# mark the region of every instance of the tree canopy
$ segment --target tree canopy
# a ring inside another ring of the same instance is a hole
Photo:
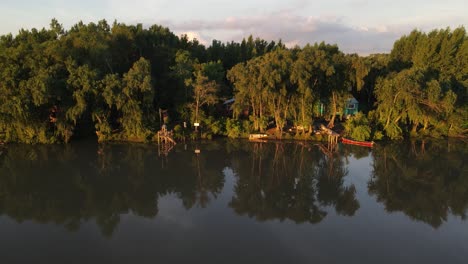
[[[435,30],[427,33],[416,30],[396,41],[390,54],[376,54],[364,57],[356,54],[345,54],[335,45],[320,43],[288,48],[281,41],[271,42],[250,36],[238,43],[233,41],[225,43],[214,40],[208,48],[195,39],[191,40],[185,35],[179,37],[163,26],[155,25],[145,28],[141,24],[131,25],[115,22],[111,25],[104,20],[87,24],[79,22],[66,31],[55,18],[48,29],[20,30],[15,36],[8,34],[0,37],[0,141],[9,142],[43,143],[66,142],[78,137],[96,135],[99,141],[112,140],[150,141],[163,121],[158,114],[162,109],[170,114],[173,125],[183,121],[197,121],[203,123],[206,133],[238,136],[247,131],[263,132],[273,127],[280,137],[286,127],[297,127],[297,134],[310,136],[315,121],[319,120],[333,127],[337,118],[343,117],[347,100],[352,97],[358,99],[366,121],[350,120],[355,124],[346,126],[348,135],[365,139],[386,137],[392,139],[416,135],[447,136],[466,136],[468,128],[468,42],[465,28]],[[230,116],[221,110],[223,101],[234,98]],[[357,127],[368,132],[364,136],[352,130]]]

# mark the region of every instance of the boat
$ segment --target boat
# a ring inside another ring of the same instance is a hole
[[[372,147],[374,146],[374,142],[372,140],[371,142],[365,141],[359,141],[343,138],[341,138],[341,142],[345,144],[357,145],[359,146]]]
[[[268,135],[266,134],[250,134],[249,136],[249,140],[255,141],[264,139],[268,138]]]

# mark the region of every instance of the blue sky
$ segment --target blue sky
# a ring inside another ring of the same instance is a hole
[[[281,38],[287,45],[302,45],[319,41],[338,44],[343,51],[364,54],[389,51],[394,41],[415,28],[427,31],[431,29],[462,26],[468,26],[468,0],[371,0],[258,0],[77,0],[73,1],[57,0],[0,0],[0,34],[15,33],[22,28],[26,29],[48,27],[51,19],[55,18],[67,28],[79,21],[90,22],[106,19],[110,22],[116,20],[129,24],[141,23],[145,25],[160,24],[167,26],[178,35],[184,33],[197,38],[203,43],[209,44],[213,38],[225,41],[233,40],[238,41],[251,34],[269,40],[277,40]]]

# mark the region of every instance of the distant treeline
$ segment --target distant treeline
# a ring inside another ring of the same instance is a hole
[[[468,40],[465,28],[435,30],[427,34],[416,30],[396,41],[390,54],[377,54],[364,57],[354,54],[344,54],[337,46],[324,43],[288,48],[281,42],[267,41],[251,36],[239,43],[214,41],[207,47],[185,36],[178,37],[167,28],[156,25],[146,28],[141,25],[127,25],[115,22],[110,26],[105,20],[87,24],[81,22],[66,30],[53,19],[49,29],[22,30],[15,36],[9,34],[0,37],[0,141],[35,143],[67,142],[74,137],[97,135],[99,140],[150,141],[163,122],[175,127],[176,133],[183,134],[182,122],[201,123],[203,136],[222,135],[233,137],[241,137],[254,131],[262,132],[273,126],[280,135],[284,128],[294,126],[298,137],[311,138],[314,120],[325,119],[329,127],[333,127],[337,116],[342,116],[346,101],[351,95],[358,99],[362,112],[345,122],[345,133],[356,139],[394,139],[419,135],[442,136],[466,136],[468,125],[467,93],[468,89]],[[223,101],[235,98],[230,108]]]

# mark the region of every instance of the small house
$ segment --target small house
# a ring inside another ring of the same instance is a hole
[[[337,113],[336,114],[341,116],[343,112],[343,116],[354,115],[359,111],[359,102],[353,97],[349,97],[346,101],[342,110],[338,109]],[[325,115],[325,106],[323,102],[319,101],[318,103],[314,104],[315,110],[321,116]]]
[[[358,110],[359,102],[353,97],[351,97],[347,99],[345,106],[345,110],[344,112],[345,116],[348,115],[353,115],[357,114]]]
[[[222,113],[225,116],[231,116],[233,112],[232,109],[232,105],[234,104],[235,100],[234,98],[230,98],[232,99],[225,100],[218,108],[218,112]]]

